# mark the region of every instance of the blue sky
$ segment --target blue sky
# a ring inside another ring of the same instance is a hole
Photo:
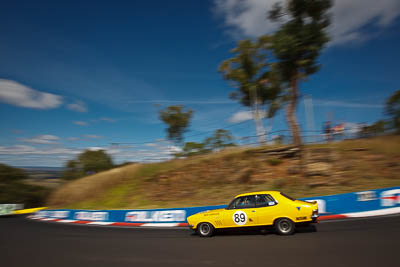
[[[277,26],[265,21],[264,15],[275,1],[264,0],[148,1],[4,1],[0,10],[0,117],[1,121],[0,142],[0,162],[18,166],[60,166],[86,148],[107,150],[117,162],[163,159],[177,148],[165,141],[165,126],[158,120],[156,103],[164,107],[174,104],[182,104],[194,110],[194,117],[185,141],[201,141],[217,128],[226,127],[237,137],[255,135],[254,123],[250,121],[236,124],[247,117],[247,109],[229,99],[229,93],[234,90],[217,71],[218,65],[230,56],[229,52],[240,38],[252,38],[275,30]],[[371,0],[337,0],[332,12],[334,22],[329,31],[333,39],[320,58],[323,68],[300,86],[302,95],[312,95],[315,118],[315,129],[320,130],[329,113],[335,122],[357,123],[362,122],[371,123],[384,117],[383,108],[385,99],[400,88],[399,81],[400,71],[396,63],[400,60],[400,3],[396,0],[383,0],[378,3]],[[288,129],[281,111],[268,125],[272,125],[272,131]],[[300,101],[298,116],[304,130],[304,106]],[[136,143],[116,146],[111,143]]]

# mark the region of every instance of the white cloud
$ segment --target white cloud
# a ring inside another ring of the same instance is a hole
[[[40,135],[35,137],[29,138],[21,138],[18,140],[29,143],[42,144],[56,144],[60,143],[58,141],[60,138],[56,136],[52,135]]]
[[[21,145],[14,145],[16,146],[12,146],[6,147],[0,146],[0,154],[13,155],[42,155],[40,156],[47,155],[73,155],[78,154],[82,151],[79,149],[73,149],[62,147],[51,148],[41,149],[31,146]]]
[[[145,144],[145,146],[152,147],[156,147],[159,145],[155,143],[147,143],[149,144]]]
[[[84,113],[82,112],[87,112],[88,110],[87,106],[84,102],[80,101],[76,101],[75,103],[71,103],[67,105],[67,108],[73,111],[81,112]]]
[[[37,146],[39,147],[18,144],[20,145],[8,146],[9,147],[0,146],[0,161],[17,166],[29,165],[48,166],[63,166],[67,160],[72,159],[87,149],[94,151],[99,150],[104,150],[107,154],[111,155],[115,163],[120,163],[128,161],[133,162],[157,162],[172,159],[175,153],[181,152],[181,148],[173,145],[170,142],[164,141],[159,143],[157,147],[149,147],[146,149],[142,149],[137,147],[121,145],[117,146],[105,146],[70,148],[65,147],[62,145],[49,147]]]
[[[384,105],[380,104],[373,104],[357,103],[342,101],[320,100],[322,99],[313,99],[314,104],[317,106],[331,106],[336,107],[355,108],[370,108],[379,109],[384,108]]]
[[[80,126],[86,126],[89,124],[87,122],[81,121],[74,121],[73,123]]]
[[[116,120],[111,118],[105,117],[101,117],[103,118],[98,119],[98,121],[110,122],[111,123],[116,122]]]
[[[129,101],[129,103],[142,104],[152,103],[153,104],[188,104],[205,105],[224,104],[234,104],[235,102],[231,100],[216,99],[214,100],[198,100],[189,99],[185,100],[141,100]]]
[[[83,136],[86,138],[93,139],[100,139],[105,137],[97,135],[91,134],[87,134]]]
[[[229,122],[233,123],[237,123],[253,119],[252,114],[250,111],[239,111],[232,115],[228,120]]]
[[[400,0],[336,0],[331,11],[333,15],[332,24],[328,30],[333,38],[331,45],[347,43],[353,41],[363,41],[368,39],[372,36],[360,31],[363,26],[370,24],[378,28],[384,28],[391,24],[400,14]],[[228,29],[227,32],[236,38],[249,37],[256,37],[263,34],[270,33],[276,29],[278,25],[266,20],[266,14],[278,0],[249,0],[245,1],[239,0],[214,0],[215,12],[218,17],[222,17],[224,24]]]
[[[76,137],[69,137],[65,139],[68,141],[77,141],[80,139]]]
[[[59,107],[62,103],[62,97],[54,94],[41,92],[28,87],[19,83],[10,80],[0,79],[0,101],[9,104],[20,107],[32,108],[41,109],[49,109]]]

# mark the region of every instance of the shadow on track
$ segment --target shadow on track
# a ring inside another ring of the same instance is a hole
[[[243,236],[272,235],[277,235],[275,230],[271,227],[256,228],[252,227],[253,228],[246,228],[224,229],[216,229],[215,236]],[[308,226],[304,226],[298,227],[297,226],[294,234],[302,234],[313,233],[317,232],[317,227],[314,225],[310,225]],[[197,238],[198,234],[197,233],[193,231],[194,232],[190,235]]]

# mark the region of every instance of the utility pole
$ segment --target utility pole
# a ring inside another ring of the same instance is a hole
[[[250,92],[252,95],[253,100],[252,111],[253,118],[255,122],[256,129],[256,133],[258,137],[260,145],[264,145],[266,143],[265,134],[265,130],[263,126],[262,120],[264,116],[260,113],[259,103],[257,95],[257,86],[252,85],[251,88]]]
[[[304,101],[306,120],[306,127],[309,132],[313,134],[310,135],[312,135],[309,141],[311,142],[315,142],[315,135],[314,137],[315,131],[314,114],[313,109],[312,96],[310,95],[305,95],[304,97]]]

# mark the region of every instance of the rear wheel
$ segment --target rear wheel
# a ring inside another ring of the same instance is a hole
[[[197,231],[200,237],[210,237],[212,236],[214,232],[214,227],[209,223],[207,223],[203,222],[205,223],[200,223],[197,228]]]
[[[281,235],[290,235],[294,233],[295,229],[295,225],[293,221],[287,218],[280,218],[275,222],[274,227],[277,233]]]

